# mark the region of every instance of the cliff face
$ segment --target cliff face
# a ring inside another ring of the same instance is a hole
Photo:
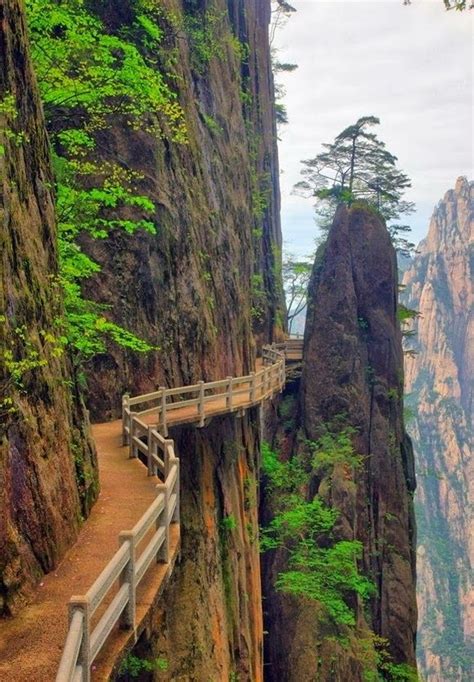
[[[20,607],[43,573],[52,569],[76,537],[82,516],[87,514],[97,492],[96,464],[94,450],[87,437],[87,421],[84,407],[75,392],[70,370],[59,340],[58,318],[63,314],[57,281],[57,258],[49,154],[42,112],[29,59],[22,4],[16,0],[5,0],[0,9],[0,121],[1,125],[0,182],[1,247],[0,330],[1,351],[0,370],[0,613],[12,614]]]
[[[86,294],[110,305],[109,317],[161,348],[158,352],[138,358],[116,348],[95,359],[88,373],[88,404],[95,420],[104,419],[120,410],[120,395],[127,390],[137,394],[161,384],[171,386],[241,374],[253,369],[257,344],[272,340],[281,328],[281,299],[278,266],[281,246],[277,157],[268,33],[270,2],[257,0],[220,1],[212,2],[164,2],[163,7],[205,23],[207,16],[219,17],[213,38],[223,53],[196,68],[195,35],[184,29],[168,43],[175,54],[175,89],[185,113],[188,136],[187,145],[172,144],[142,131],[130,131],[117,126],[104,133],[104,147],[143,175],[138,188],[157,204],[157,235],[117,233],[102,241],[83,240],[84,247],[101,266],[103,270],[88,283]],[[257,413],[250,413],[243,418],[214,419],[204,430],[180,429],[172,433],[181,462],[182,490],[182,552],[171,582],[134,653],[144,658],[163,657],[169,662],[168,679],[262,679],[262,627],[257,518],[257,470],[259,439]],[[104,19],[111,26],[123,19],[121,2],[108,3]]]
[[[387,640],[387,650],[393,663],[413,665],[415,660],[416,605],[415,600],[415,532],[412,497],[415,484],[411,446],[404,429],[402,404],[403,384],[403,360],[400,329],[397,319],[397,272],[395,254],[385,227],[377,217],[365,210],[340,207],[325,246],[317,255],[310,284],[301,387],[292,386],[301,406],[292,416],[300,430],[296,439],[294,427],[277,444],[286,457],[304,447],[305,440],[317,441],[326,426],[340,423],[353,428],[352,440],[355,452],[362,457],[362,466],[356,469],[343,463],[334,466],[330,474],[313,475],[308,491],[309,498],[315,494],[340,513],[333,531],[338,539],[359,540],[363,548],[359,570],[373,581],[376,591],[364,609],[352,596],[351,601],[357,615],[354,630],[331,626],[317,605],[307,600],[274,592],[269,584],[284,565],[284,558],[279,554],[265,562],[267,627],[269,631],[268,660],[273,680],[364,680],[370,668],[368,630]],[[365,654],[360,650],[366,640]]]
[[[134,650],[135,655],[149,660],[159,657],[168,661],[168,670],[158,679],[175,680],[263,680],[263,634],[258,537],[257,498],[259,436],[256,427],[258,415],[255,409],[242,418],[228,417],[215,419],[204,429],[176,428],[169,434],[174,438],[182,469],[182,548],[181,557],[157,610],[151,614],[147,630]]]
[[[473,206],[474,184],[461,177],[434,210],[427,238],[418,246],[418,252],[403,279],[403,300],[406,305],[419,311],[420,315],[412,327],[416,334],[409,344],[418,354],[406,358],[406,390],[415,415],[409,427],[414,442],[419,485],[416,498],[418,526],[418,601],[420,617],[418,636],[418,656],[425,678],[430,682],[472,679],[474,667],[469,652],[473,650],[474,638],[472,569],[474,565],[474,548],[472,507],[474,495],[473,433],[474,358],[473,277]]]
[[[87,366],[87,405],[96,421],[119,414],[122,392],[140,393],[159,384],[174,386],[253,370],[257,344],[269,341],[281,332],[280,236],[278,170],[268,31],[270,0],[194,1],[165,0],[159,3],[165,38],[156,60],[157,68],[167,63],[167,76],[185,113],[188,141],[184,145],[116,122],[98,133],[97,161],[112,161],[141,174],[137,189],[156,204],[157,234],[116,232],[97,242],[82,234],[81,245],[103,268],[85,286],[86,295],[109,306],[105,315],[160,348],[142,357],[112,346]],[[2,341],[22,346],[15,329],[22,329],[38,353],[38,366],[24,374],[11,393],[18,410],[9,418],[0,467],[3,501],[0,531],[2,571],[8,608],[13,611],[21,593],[54,564],[75,537],[81,518],[96,494],[95,459],[86,438],[87,419],[56,336],[55,320],[63,313],[57,281],[57,254],[46,134],[29,61],[29,50],[19,4],[12,0],[2,6],[2,93],[12,92],[18,112],[6,121],[22,139],[7,135],[5,160],[2,294],[7,312]],[[181,560],[159,606],[164,611],[152,613],[146,636],[136,650],[167,657],[172,675],[199,679],[262,679],[262,624],[256,513],[259,436],[257,412],[245,416],[214,420],[202,430],[181,429],[172,434],[181,460],[182,540]],[[115,0],[84,4],[114,36],[132,25],[138,3]],[[58,122],[49,118],[52,132]]]
[[[102,267],[102,273],[90,280],[86,294],[110,305],[111,319],[160,347],[159,352],[138,359],[116,348],[97,358],[88,372],[88,402],[93,418],[100,420],[118,412],[121,396],[125,391],[144,392],[160,384],[179,385],[248,371],[253,364],[255,350],[252,329],[260,340],[270,340],[281,323],[281,297],[278,270],[281,247],[277,154],[273,104],[273,88],[268,41],[270,3],[251,0],[180,3],[164,1],[165,11],[177,11],[202,23],[218,17],[212,39],[222,53],[197,69],[193,31],[180,30],[179,38],[170,36],[169,49],[175,51],[174,75],[180,103],[184,110],[189,140],[187,145],[171,144],[146,132],[126,130],[118,126],[105,133],[101,147],[113,152],[123,163],[144,175],[138,189],[156,202],[156,236],[141,232],[132,237],[120,232],[103,241],[85,242],[85,248]],[[112,27],[124,20],[122,2],[108,3],[103,19]]]

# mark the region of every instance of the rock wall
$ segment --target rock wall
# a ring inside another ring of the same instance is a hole
[[[362,651],[361,642],[366,640],[370,631],[385,639],[392,663],[415,665],[416,604],[415,599],[415,529],[412,500],[415,483],[411,445],[404,429],[402,404],[403,388],[403,360],[400,329],[397,317],[397,270],[395,254],[387,230],[377,216],[363,209],[339,207],[326,244],[317,254],[310,285],[301,386],[298,379],[286,388],[292,407],[286,417],[289,427],[276,440],[276,446],[286,458],[305,447],[306,439],[315,441],[321,434],[321,426],[340,420],[357,430],[353,437],[354,451],[363,457],[363,467],[354,471],[343,465],[335,466],[331,476],[314,477],[308,489],[309,498],[317,493],[328,504],[341,512],[334,528],[338,538],[362,541],[363,552],[360,570],[376,585],[376,594],[364,608],[352,598],[351,603],[358,613],[355,629],[338,628],[326,621],[320,607],[309,600],[273,591],[275,577],[285,566],[285,557],[278,553],[264,561],[264,607],[266,612],[268,680],[364,680],[369,673],[370,644]]]
[[[113,127],[102,144],[126,165],[144,174],[138,189],[156,202],[157,235],[117,233],[105,240],[85,244],[86,249],[102,267],[101,273],[90,281],[86,294],[109,305],[112,319],[161,348],[159,352],[138,358],[115,348],[96,358],[88,372],[88,402],[93,418],[100,420],[118,413],[124,391],[145,392],[159,385],[191,384],[200,379],[209,380],[248,371],[253,365],[256,350],[253,330],[259,343],[273,338],[282,324],[282,300],[279,270],[281,251],[277,149],[273,105],[273,87],[268,40],[270,2],[249,0],[182,3],[166,0],[163,7],[203,21],[204,10],[220,18],[213,39],[220,44],[223,54],[196,69],[192,36],[181,30],[178,37],[170,37],[169,48],[177,52],[174,76],[180,103],[185,112],[189,142],[185,145],[174,144],[146,133]],[[107,24],[121,23],[122,2],[109,2],[104,16]]]
[[[63,314],[57,280],[57,258],[49,151],[42,112],[29,59],[22,2],[7,0],[0,6],[0,200],[1,232],[0,349],[0,614],[14,614],[23,604],[40,577],[54,567],[77,535],[82,516],[86,516],[98,490],[95,454],[87,435],[87,420],[84,407],[78,396],[67,359],[60,349],[58,319]]]
[[[158,608],[151,616],[147,629],[132,653],[143,659],[152,660],[158,657],[168,663],[166,672],[157,675],[157,679],[172,680],[252,680],[256,682],[263,679],[263,628],[259,562],[257,503],[258,495],[258,409],[253,409],[243,419],[232,416],[214,419],[205,429],[175,428],[172,433],[180,458],[184,493],[181,506],[182,540],[181,557]]]
[[[223,17],[218,36],[226,53],[196,70],[191,37],[184,33],[171,44],[178,53],[176,71],[179,100],[185,111],[189,138],[187,146],[174,145],[141,132],[112,129],[107,145],[145,176],[139,188],[157,203],[157,234],[128,236],[118,233],[100,242],[84,242],[85,249],[102,265],[102,272],[90,282],[86,293],[110,304],[110,314],[116,322],[160,346],[159,352],[138,358],[115,348],[95,360],[88,374],[88,404],[96,420],[116,414],[125,389],[137,394],[160,384],[171,386],[244,374],[254,368],[257,346],[278,337],[282,330],[282,298],[279,266],[281,254],[277,150],[268,33],[270,1],[251,0],[212,2],[163,2],[165,8],[193,14],[210,9]],[[257,523],[259,428],[258,413],[251,411],[243,418],[214,419],[204,430],[182,429],[173,432],[182,472],[182,557],[145,634],[132,654],[151,660],[159,656],[169,663],[164,679],[262,680],[263,676],[263,641]],[[119,3],[111,2],[108,9],[108,21],[115,15]]]
[[[136,190],[150,197],[156,205],[157,235],[116,232],[100,242],[81,236],[81,245],[103,268],[85,286],[85,295],[109,306],[105,315],[159,347],[159,351],[141,357],[113,346],[87,366],[87,405],[94,419],[103,420],[119,414],[122,392],[140,393],[161,383],[170,386],[244,373],[253,368],[258,345],[281,335],[283,306],[279,267],[281,251],[277,151],[268,31],[270,0],[165,0],[161,3],[164,37],[162,53],[156,55],[157,69],[167,63],[167,76],[185,113],[188,144],[173,143],[143,130],[131,130],[120,123],[100,131],[99,161],[114,160],[142,175]],[[87,419],[67,363],[52,329],[62,310],[57,282],[57,257],[47,140],[29,59],[28,44],[19,3],[10,0],[2,5],[2,94],[12,91],[19,114],[6,121],[22,139],[7,136],[4,179],[3,290],[7,314],[3,340],[9,344],[17,328],[26,324],[28,338],[38,351],[39,366],[27,372],[12,394],[18,406],[5,431],[0,472],[3,500],[0,536],[7,609],[13,612],[23,595],[43,571],[50,570],[72,540],[97,491],[94,453],[86,438]],[[182,555],[162,602],[164,615],[155,613],[145,641],[138,643],[153,656],[163,652],[170,664],[170,674],[193,679],[262,679],[262,625],[256,519],[259,439],[259,415],[252,411],[245,416],[214,420],[204,430],[184,429],[173,434],[182,463]],[[109,33],[119,35],[139,3],[106,0],[84,4],[102,20]],[[204,41],[212,54],[198,55],[202,34],[212,26]]]
[[[427,682],[468,681],[474,676],[472,653],[474,646],[474,586],[472,580],[474,561],[473,513],[474,489],[473,430],[474,363],[473,214],[474,183],[460,178],[434,210],[427,238],[420,243],[418,251],[404,277],[403,301],[408,306],[419,311],[420,315],[413,325],[415,335],[408,344],[417,353],[406,358],[406,389],[414,417],[409,427],[415,447],[418,483],[416,505],[418,524],[418,603],[419,607],[418,654],[420,666]]]

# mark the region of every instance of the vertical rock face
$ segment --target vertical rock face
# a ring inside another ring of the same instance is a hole
[[[139,190],[157,202],[157,235],[114,235],[109,239],[84,245],[103,268],[91,283],[87,293],[111,305],[110,314],[116,322],[160,346],[160,351],[138,359],[116,348],[96,360],[89,374],[88,402],[95,419],[103,419],[117,411],[123,391],[142,392],[161,383],[172,386],[245,373],[254,368],[256,344],[272,340],[282,323],[277,314],[281,304],[278,266],[281,244],[279,213],[278,169],[268,31],[271,2],[258,0],[164,3],[164,7],[200,17],[206,8],[221,17],[215,39],[220,41],[225,53],[196,69],[192,36],[183,33],[175,40],[178,95],[186,115],[189,138],[187,146],[174,145],[141,132],[113,129],[107,144],[126,163],[144,174]],[[145,658],[161,656],[167,659],[171,679],[262,680],[262,627],[257,518],[257,462],[259,447],[257,414],[250,413],[243,418],[214,419],[204,430],[181,429],[172,434],[182,466],[182,549],[180,561],[136,653]],[[108,3],[106,21],[119,20],[120,2]]]
[[[472,654],[474,646],[474,587],[472,581],[474,562],[473,510],[474,494],[473,426],[474,366],[473,213],[474,183],[459,177],[454,189],[449,191],[435,209],[427,238],[418,246],[418,252],[403,279],[405,304],[419,311],[420,316],[414,323],[415,335],[409,345],[418,353],[406,359],[406,388],[415,416],[410,428],[415,448],[419,486],[416,498],[418,526],[418,602],[419,606],[418,657],[424,676],[428,682],[463,681],[471,680],[474,674]]]
[[[412,496],[415,485],[411,448],[404,429],[402,404],[403,388],[403,359],[400,328],[397,319],[397,273],[395,252],[385,227],[377,217],[361,209],[346,210],[342,207],[337,214],[321,263],[316,265],[310,287],[308,319],[305,335],[302,405],[305,431],[309,439],[315,439],[320,422],[331,423],[339,413],[357,430],[354,441],[356,452],[364,457],[364,471],[356,474],[356,493],[350,496],[343,480],[333,480],[330,496],[331,504],[341,510],[341,531],[360,540],[364,546],[363,570],[376,584],[378,594],[371,605],[371,625],[376,633],[389,640],[391,653],[396,661],[414,662],[414,639],[416,630],[414,528]]]
[[[173,386],[243,373],[253,368],[257,343],[271,340],[281,327],[282,301],[278,267],[281,245],[273,87],[268,40],[270,0],[162,0],[166,38],[156,63],[167,62],[170,78],[186,117],[189,143],[182,146],[120,124],[101,131],[100,160],[115,160],[143,175],[136,188],[155,202],[157,235],[116,233],[95,243],[84,234],[81,245],[103,268],[86,286],[86,295],[110,306],[106,315],[159,347],[159,351],[142,357],[113,347],[88,366],[87,404],[97,421],[118,413],[123,391],[141,392],[160,383]],[[87,419],[69,384],[70,376],[65,362],[44,339],[62,310],[49,276],[57,271],[50,174],[45,131],[28,58],[28,47],[17,1],[2,4],[2,92],[12,91],[19,108],[18,128],[27,135],[19,146],[8,140],[3,206],[5,215],[3,287],[7,316],[5,343],[14,336],[14,327],[26,324],[29,336],[38,347],[42,366],[24,378],[24,391],[14,390],[20,413],[9,424],[0,467],[3,501],[0,531],[0,553],[7,599],[25,581],[50,568],[77,533],[81,511],[80,498],[91,501],[95,489],[94,462],[82,432]],[[259,438],[257,413],[249,412],[245,417],[214,420],[203,430],[183,429],[173,433],[181,460],[182,556],[161,602],[163,614],[153,613],[146,638],[138,646],[152,654],[165,654],[174,679],[262,679],[262,629],[256,509]],[[133,3],[128,1],[85,2],[112,34],[133,20]],[[195,20],[195,35],[185,22],[175,30],[166,15]],[[198,54],[204,30],[211,25],[211,35],[204,34],[204,48],[217,49],[220,57]],[[74,464],[85,489],[77,492]],[[27,576],[19,575],[19,566],[26,567]]]
[[[376,593],[364,611],[358,606],[355,643],[350,638],[345,649],[337,643],[337,632],[322,620],[318,607],[309,601],[270,592],[265,603],[269,616],[270,639],[269,656],[273,679],[298,680],[364,680],[365,659],[357,653],[357,642],[368,628],[388,641],[388,650],[394,663],[414,665],[415,659],[416,604],[415,599],[415,533],[412,496],[415,485],[411,447],[404,430],[402,404],[403,386],[403,360],[400,329],[397,319],[397,271],[395,253],[386,229],[379,218],[366,210],[339,207],[323,252],[318,252],[309,289],[299,416],[302,439],[318,440],[322,426],[342,421],[356,430],[353,439],[355,452],[363,456],[363,466],[354,472],[343,466],[335,466],[331,476],[313,480],[309,494],[317,493],[340,513],[334,530],[340,539],[361,540],[363,551],[360,569],[376,585]]]
[[[91,280],[87,294],[109,305],[112,319],[161,348],[158,352],[138,359],[116,348],[96,359],[89,373],[88,404],[94,419],[104,419],[120,409],[120,397],[126,390],[147,391],[159,383],[175,385],[192,383],[197,379],[211,380],[251,369],[255,353],[254,330],[259,340],[270,340],[281,322],[281,290],[277,271],[281,248],[276,134],[273,110],[273,84],[268,41],[269,1],[243,0],[228,3],[218,0],[211,4],[204,2],[184,3],[180,10],[205,24],[205,10],[220,18],[212,39],[221,46],[222,55],[197,68],[192,33],[169,38],[177,52],[175,72],[179,101],[185,112],[189,141],[187,145],[173,144],[141,131],[128,131],[117,125],[102,145],[144,176],[138,188],[156,203],[156,236],[142,233],[131,236],[116,234],[109,239],[86,244],[86,249],[102,267],[102,272]],[[120,23],[122,2],[107,3],[106,24]],[[165,1],[165,11],[175,10],[175,2]]]
[[[63,314],[57,283],[57,258],[48,146],[41,108],[29,60],[22,4],[16,0],[6,0],[0,7],[0,112],[1,135],[0,162],[1,271],[0,292],[0,439],[0,613],[12,614],[17,610],[42,574],[52,569],[77,536],[81,516],[86,514],[97,490],[94,452],[86,434],[85,409],[70,388],[71,372],[59,348],[57,319]]]
[[[256,682],[263,679],[263,633],[259,562],[257,504],[257,455],[259,448],[258,432],[255,427],[257,411],[250,411],[242,420],[231,416],[215,419],[204,429],[187,428],[175,429],[171,434],[174,438],[182,469],[181,483],[185,491],[181,502],[182,546],[181,561],[176,565],[171,581],[156,611],[151,617],[149,627],[135,651],[138,656],[150,659],[158,656],[168,661],[167,680],[251,680]]]

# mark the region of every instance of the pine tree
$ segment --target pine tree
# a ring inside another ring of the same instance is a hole
[[[386,221],[395,244],[401,251],[407,252],[414,247],[405,239],[400,237],[400,233],[410,231],[410,226],[394,223],[403,215],[413,212],[414,204],[403,199],[404,191],[411,186],[410,178],[397,167],[397,158],[387,150],[385,144],[370,129],[381,122],[375,116],[364,116],[336,136],[334,142],[323,144],[323,151],[314,158],[302,162],[304,166],[302,173],[304,179],[295,186],[295,192],[316,198],[316,211],[321,229],[327,229],[330,225],[336,208],[339,203],[353,204],[361,201],[376,209]]]

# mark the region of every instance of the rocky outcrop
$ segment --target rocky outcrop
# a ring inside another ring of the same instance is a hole
[[[171,581],[157,610],[151,614],[149,625],[134,651],[138,657],[148,660],[159,658],[168,662],[167,670],[157,679],[176,680],[251,680],[263,680],[263,638],[262,607],[260,583],[257,506],[258,492],[258,454],[260,443],[255,423],[258,419],[257,409],[242,418],[231,416],[213,419],[205,429],[176,428],[169,434],[174,438],[182,469],[181,485],[184,490],[181,507],[182,539],[181,559],[175,567]]]
[[[453,190],[448,191],[433,213],[427,238],[420,243],[417,254],[403,278],[403,300],[406,305],[419,311],[420,315],[414,322],[415,335],[409,342],[409,347],[417,353],[406,357],[406,389],[414,417],[409,428],[414,442],[419,485],[416,497],[418,528],[418,600],[419,610],[418,653],[420,665],[427,682],[467,681],[473,678],[474,623],[473,619],[474,591],[472,572],[474,565],[473,509],[474,495],[473,425],[474,365],[473,212],[474,183],[459,177]]]
[[[140,358],[115,347],[95,359],[88,373],[88,404],[94,419],[104,419],[120,410],[120,397],[125,391],[144,392],[159,385],[193,384],[196,379],[210,380],[247,372],[253,366],[255,351],[252,329],[261,342],[272,338],[282,324],[282,300],[278,265],[281,255],[277,150],[273,106],[273,88],[268,41],[270,3],[248,0],[229,3],[219,0],[211,4],[203,1],[183,4],[179,10],[206,26],[206,11],[219,18],[212,30],[212,42],[222,54],[197,68],[193,33],[182,29],[178,37],[170,35],[168,47],[176,64],[172,82],[178,83],[178,99],[184,110],[189,141],[186,145],[175,144],[142,131],[130,131],[119,125],[106,132],[99,148],[114,151],[114,156],[144,176],[137,186],[142,193],[152,198],[156,205],[156,235],[115,233],[110,239],[85,243],[85,248],[102,267],[101,273],[90,280],[86,294],[110,306],[109,316],[118,323],[159,347],[159,351]],[[113,26],[123,20],[122,2],[107,3],[106,23]],[[163,2],[164,12],[175,10],[176,2]]]
[[[0,156],[1,222],[0,353],[0,613],[12,614],[20,607],[42,575],[53,568],[77,535],[82,517],[86,515],[97,492],[97,477],[94,451],[87,435],[87,420],[84,407],[77,395],[70,369],[59,338],[61,331],[58,321],[63,313],[57,279],[57,257],[49,150],[41,109],[29,59],[22,4],[16,0],[5,0],[0,9],[0,107],[1,139]]]
[[[293,386],[293,403],[301,406],[293,408],[293,425],[277,446],[286,458],[303,448],[306,438],[315,442],[321,435],[323,426],[341,423],[354,429],[353,444],[355,452],[363,457],[363,467],[354,470],[343,464],[335,466],[331,474],[314,477],[308,489],[309,498],[318,493],[326,503],[340,511],[334,532],[341,539],[361,541],[363,548],[360,570],[373,581],[377,591],[364,609],[352,601],[358,615],[354,631],[329,625],[317,604],[296,597],[274,592],[269,583],[284,565],[281,555],[266,561],[264,576],[268,661],[271,680],[363,680],[369,669],[370,631],[387,640],[387,650],[394,665],[414,665],[416,620],[415,585],[415,529],[412,500],[415,483],[411,446],[403,424],[403,360],[400,329],[397,317],[397,270],[395,253],[386,228],[377,216],[365,209],[339,207],[326,244],[318,251],[310,285],[301,387]],[[365,654],[360,649],[362,640],[366,642]]]

